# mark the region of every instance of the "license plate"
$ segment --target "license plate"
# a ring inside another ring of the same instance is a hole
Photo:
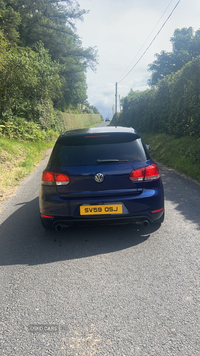
[[[110,205],[110,204],[108,205],[91,205],[85,206],[87,205],[81,206],[80,207],[80,215],[100,215],[117,214],[122,214],[123,212],[122,208],[122,204],[114,204]]]

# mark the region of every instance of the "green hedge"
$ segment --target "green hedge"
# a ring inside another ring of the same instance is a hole
[[[126,98],[123,99],[123,110],[120,114],[116,114],[112,121],[112,125],[133,126],[137,131],[148,132],[163,133],[173,135],[178,138],[184,136],[191,136],[200,137],[200,56],[194,60],[190,62],[179,71],[168,76],[152,88],[141,92],[137,92],[131,91]]]

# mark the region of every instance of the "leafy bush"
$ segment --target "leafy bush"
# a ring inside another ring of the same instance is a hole
[[[61,84],[59,76],[60,66],[51,60],[50,56],[41,43],[39,43],[36,48],[36,52],[28,48],[25,49],[16,47],[11,47],[10,49],[7,43],[7,50],[0,56],[2,60],[2,64],[0,67],[0,117],[3,117],[5,112],[9,112],[11,115],[24,118],[28,121],[32,121],[40,123],[42,117],[45,120],[49,112],[49,108],[52,99],[56,97],[60,90]]]
[[[0,125],[1,133],[1,135],[5,137],[9,137],[10,139],[14,139],[32,141],[51,141],[57,137],[58,133],[52,129],[47,129],[49,130],[42,129],[40,125],[35,123],[32,121],[27,121],[22,118],[18,117],[13,117],[15,118],[10,117],[12,118],[6,120],[3,124]]]

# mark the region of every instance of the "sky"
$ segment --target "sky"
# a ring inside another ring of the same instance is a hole
[[[177,0],[78,0],[81,9],[89,10],[88,14],[84,15],[84,21],[76,23],[77,32],[82,42],[83,48],[92,47],[96,47],[98,51],[98,63],[96,73],[88,68],[87,77],[87,84],[88,88],[87,93],[89,103],[97,108],[102,116],[112,118],[115,105],[115,83],[118,82],[118,102],[117,111],[120,112],[119,101],[119,95],[121,99],[127,95],[131,89],[135,91],[139,90],[142,91],[148,88],[147,82],[151,75],[147,67],[156,59],[154,54],[159,53],[163,50],[168,52],[172,51],[172,45],[170,40],[176,28],[191,27],[196,31],[200,28],[200,0],[181,0],[172,15],[167,22],[146,53],[135,67],[125,79],[120,81],[131,69],[143,54],[163,25],[178,2]]]

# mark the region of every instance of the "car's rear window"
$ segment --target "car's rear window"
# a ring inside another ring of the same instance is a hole
[[[134,162],[140,162],[145,161],[150,158],[140,138],[136,135],[130,135],[114,136],[104,134],[106,135],[100,135],[77,137],[63,137],[57,142],[52,153],[49,164],[55,166],[83,166],[105,164],[111,164],[113,159],[113,163]]]

